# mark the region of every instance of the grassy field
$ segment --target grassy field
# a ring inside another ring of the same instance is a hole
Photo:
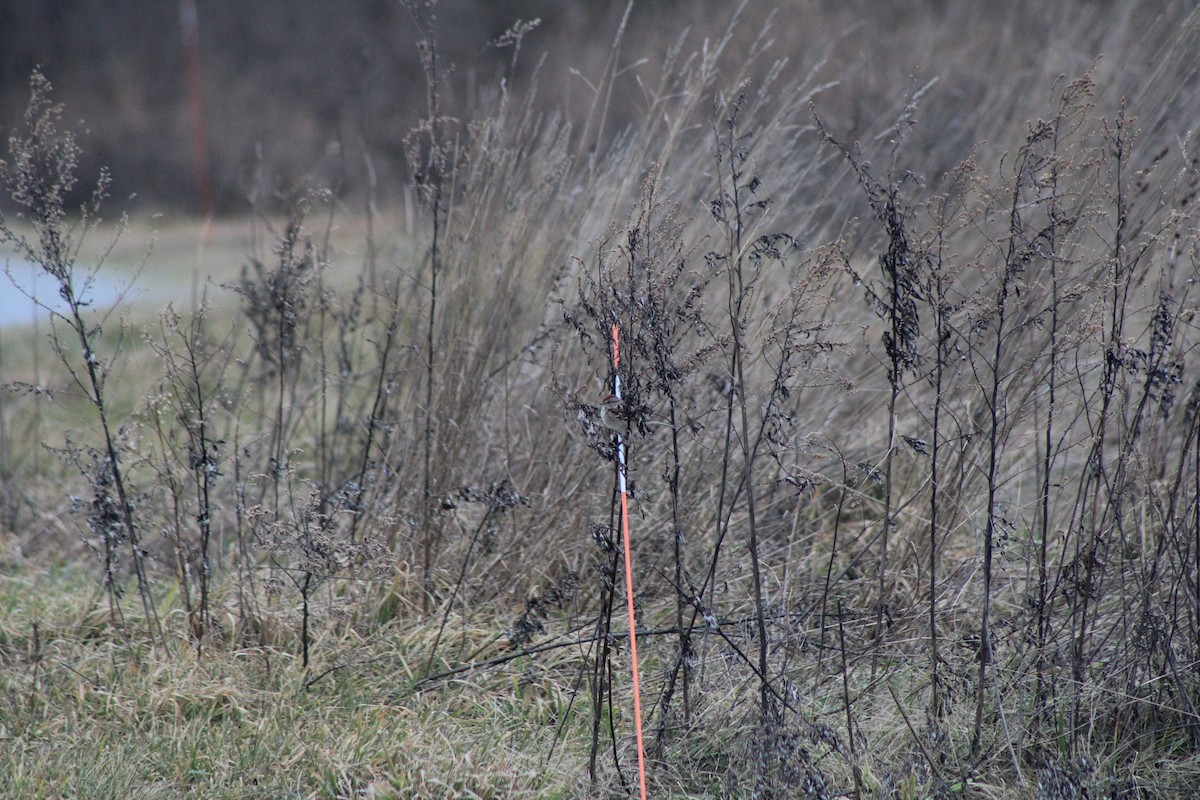
[[[577,730],[563,730],[564,746],[555,757],[547,758],[569,691],[550,664],[539,679],[452,686],[449,692],[410,695],[409,688],[429,643],[417,627],[393,625],[364,640],[351,631],[328,632],[318,642],[321,658],[304,671],[285,647],[222,649],[198,659],[194,650],[113,641],[102,597],[75,566],[58,569],[7,569],[3,584],[6,665],[4,683],[4,790],[9,797],[394,797],[398,796],[573,797],[581,789]]]
[[[46,84],[35,78],[33,111],[4,154],[6,252],[39,266],[65,299],[54,323],[0,333],[0,795],[15,797],[636,797],[634,724],[613,412],[627,449],[635,607],[651,797],[860,798],[1185,798],[1200,779],[1200,383],[1196,380],[1199,157],[1191,133],[1200,17],[1180,4],[1069,3],[1070,12],[1022,3],[1005,12],[948,2],[942,15],[897,4],[884,19],[855,23],[852,9],[811,4],[798,19],[751,2],[662,46],[661,32],[618,31],[588,113],[549,115],[530,88],[496,87],[468,121],[439,112],[439,62],[426,60],[430,115],[408,137],[408,202],[380,211],[370,196],[314,188],[282,195],[242,219],[209,223],[135,218],[123,231],[75,185],[73,140]],[[112,313],[89,307],[80,289],[95,269],[147,288]],[[842,31],[837,43],[797,54],[785,45],[801,23]],[[920,52],[915,75],[885,68]],[[612,367],[613,326],[621,336],[620,369]],[[531,81],[524,51],[510,69]]]

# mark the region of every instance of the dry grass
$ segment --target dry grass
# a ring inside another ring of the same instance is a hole
[[[839,77],[806,53],[799,65],[776,62],[770,34],[752,5],[698,48],[685,36],[644,74],[640,112],[607,144],[505,91],[473,121],[432,114],[406,143],[420,210],[404,217],[345,215],[326,192],[298,196],[284,220],[256,224],[237,263],[224,243],[207,251],[234,290],[201,314],[88,328],[105,398],[61,368],[82,369],[62,337],[33,384],[6,395],[0,476],[4,478],[3,704],[8,794],[117,796],[623,796],[631,785],[632,749],[612,488],[613,438],[597,424],[597,402],[611,384],[609,325],[621,326],[647,731],[656,797],[1185,797],[1197,778],[1197,547],[1197,389],[1188,371],[1196,355],[1197,175],[1184,94],[1197,15],[1169,6],[1171,33],[1131,11],[1105,38],[1122,60],[1157,59],[1152,76],[1091,68],[1092,31],[1026,5],[1027,17],[956,10],[963,32],[999,29],[1010,42],[1045,24],[1079,63],[1064,80],[1050,55],[1005,84],[922,14],[896,17],[895,43],[934,42],[944,80],[932,86],[851,68]],[[590,131],[619,127],[601,98],[625,77],[617,55],[601,77]],[[189,264],[187,231],[168,227],[147,263]],[[113,527],[112,461],[130,485],[129,523]],[[4,381],[29,381],[27,356],[7,355]],[[434,61],[426,62],[432,98],[446,89]]]
[[[0,772],[0,789],[8,797],[285,797],[576,797],[583,774],[568,745],[547,766],[546,758],[566,691],[554,678],[516,683],[500,676],[487,692],[464,692],[461,685],[427,693],[409,694],[407,664],[421,661],[430,636],[393,624],[366,641],[352,634],[321,639],[321,659],[304,672],[293,655],[275,648],[223,649],[197,661],[184,640],[153,647],[115,642],[107,634],[104,608],[90,583],[79,585],[77,572],[20,570],[3,578],[4,679],[0,691],[5,769]],[[566,730],[568,742],[579,733]]]

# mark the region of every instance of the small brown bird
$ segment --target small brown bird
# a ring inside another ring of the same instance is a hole
[[[599,405],[599,420],[604,427],[619,434],[626,435],[632,430],[645,430],[645,426],[658,426],[670,428],[670,422],[646,418],[651,414],[647,409],[643,408],[640,417],[637,413],[630,415],[630,410],[623,401],[615,395],[610,392]]]
[[[629,433],[631,422],[627,409],[621,399],[610,393],[604,398],[599,407],[599,419],[602,425],[610,430],[623,435]]]

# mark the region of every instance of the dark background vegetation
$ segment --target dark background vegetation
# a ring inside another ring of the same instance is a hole
[[[370,146],[379,159],[401,161],[401,141],[424,108],[425,94],[411,17],[401,3],[390,0],[363,2],[201,0],[198,6],[209,137],[218,204],[225,211],[245,210],[241,201],[259,169],[283,188],[313,176],[327,180],[343,171],[353,178],[361,175],[363,146]],[[29,73],[38,65],[57,88],[57,96],[89,130],[84,170],[103,164],[113,169],[117,197],[135,192],[153,204],[186,210],[191,204],[191,148],[178,3],[158,0],[85,1],[81,2],[5,2],[0,9],[0,120],[17,120],[27,102]],[[474,87],[493,89],[510,56],[490,45],[516,21],[541,18],[543,25],[530,44],[544,50],[551,38],[583,44],[558,56],[584,72],[604,58],[623,8],[617,4],[584,2],[453,0],[439,6],[437,29],[441,54],[468,111]],[[555,91],[571,92],[563,60],[550,68],[563,73]],[[670,3],[650,2],[637,15],[645,21]]]
[[[839,84],[820,101],[830,123],[851,137],[869,132],[873,120],[893,109],[899,89],[937,77],[941,83],[922,113],[938,122],[918,130],[918,152],[935,153],[939,163],[921,165],[927,173],[951,167],[981,138],[995,141],[1057,74],[1076,74],[1104,52],[1130,53],[1133,60],[1101,62],[1097,78],[1104,92],[1144,84],[1155,68],[1154,55],[1187,3],[1152,0],[1148,2],[977,3],[964,0],[788,1],[748,3],[740,31],[748,38],[729,50],[727,61],[743,57],[759,22],[772,12],[776,50],[797,72],[818,67],[822,78]],[[291,192],[315,182],[351,192],[363,186],[366,152],[375,160],[385,199],[403,174],[402,140],[425,108],[425,95],[411,16],[400,3],[389,0],[330,3],[319,0],[202,0],[198,6],[211,170],[218,212],[245,212],[251,192]],[[191,133],[187,110],[178,3],[161,0],[81,0],[74,2],[5,0],[0,6],[0,136],[6,137],[27,103],[29,74],[39,64],[70,113],[86,130],[82,174],[109,167],[117,199],[136,194],[148,208],[194,210]],[[563,0],[446,0],[437,9],[436,31],[449,86],[447,112],[465,117],[506,77],[520,89],[537,77],[537,103],[579,122],[587,114],[624,11],[624,4]],[[737,5],[723,0],[645,0],[633,6],[620,58],[626,72],[616,83],[604,141],[639,117],[648,85],[655,85],[664,52],[685,32],[692,47],[718,31]],[[512,51],[491,46],[517,19],[542,21],[525,40],[522,68],[507,76]]]

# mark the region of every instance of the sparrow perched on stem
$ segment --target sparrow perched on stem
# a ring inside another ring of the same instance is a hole
[[[599,418],[601,425],[616,433],[623,435],[627,434],[631,428],[631,421],[628,410],[621,399],[610,393],[603,400],[599,406]]]
[[[646,409],[642,409],[643,413],[640,418],[636,413],[631,415],[630,410],[621,398],[609,393],[599,405],[599,420],[602,426],[621,435],[627,435],[630,431],[640,429],[644,434],[645,426],[654,426],[671,427],[668,422],[650,419],[646,419]]]

